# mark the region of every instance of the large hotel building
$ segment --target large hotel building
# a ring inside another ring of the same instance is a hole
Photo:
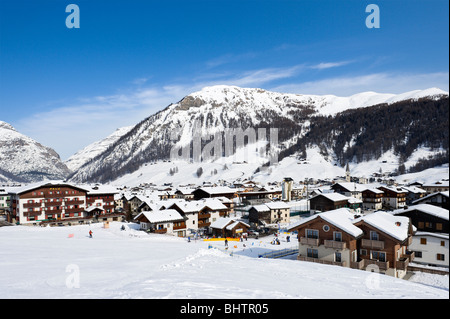
[[[13,189],[9,189],[10,202],[9,206],[9,221],[14,223],[27,224],[65,222],[72,221],[81,223],[94,218],[110,216],[115,213],[114,194],[118,193],[114,188],[107,186],[80,186],[63,182],[46,182],[36,183]]]

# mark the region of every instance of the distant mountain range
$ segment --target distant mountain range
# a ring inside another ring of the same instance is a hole
[[[75,182],[110,182],[139,170],[149,164],[170,159],[170,152],[174,145],[189,145],[195,131],[200,131],[204,137],[223,132],[228,128],[266,128],[267,132],[272,128],[278,128],[278,144],[269,146],[279,153],[279,161],[288,156],[307,159],[310,148],[318,148],[321,156],[334,165],[342,166],[347,162],[359,163],[379,158],[388,151],[393,151],[399,159],[399,166],[407,162],[417,148],[424,147],[431,149],[431,157],[448,152],[448,93],[436,88],[414,91],[401,94],[383,94],[372,92],[365,92],[348,97],[287,94],[251,88],[241,88],[233,86],[212,86],[191,94],[143,120],[133,127],[126,127],[119,129],[105,139],[90,145],[78,152],[62,163],[55,152],[47,148],[45,160],[55,170],[34,169],[33,164],[41,168],[41,155],[19,155],[30,151],[32,143],[7,143],[8,123],[1,122],[5,128],[0,127],[0,148],[1,152],[0,178],[9,179],[14,176],[28,181],[51,176],[63,176]],[[263,155],[267,148],[259,152],[261,156],[256,167],[263,167],[267,158]],[[180,132],[175,140],[173,132]],[[202,147],[212,138],[203,141]],[[4,147],[8,155],[3,156]]]
[[[15,128],[6,122],[0,121],[0,182],[14,181],[15,182],[30,182],[39,181],[45,179],[62,179],[67,177],[71,172],[67,166],[62,162],[58,154],[52,149],[43,145],[28,137],[16,131]]]

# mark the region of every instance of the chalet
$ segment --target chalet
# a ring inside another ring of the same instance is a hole
[[[195,200],[206,198],[221,197],[225,197],[230,199],[234,198],[237,194],[237,189],[235,189],[227,187],[200,187],[202,188],[198,188],[192,192]]]
[[[243,234],[247,233],[250,226],[246,223],[242,221],[236,219],[230,218],[220,218],[211,224],[212,235],[218,237],[231,237],[236,238],[234,237],[239,237]]]
[[[270,209],[267,205],[263,204],[259,205],[256,205],[252,206],[249,210],[249,222],[252,223],[258,223],[261,221],[263,221],[270,224]]]
[[[204,206],[199,203],[199,201],[178,201],[180,202],[175,202],[168,206],[168,209],[173,209],[177,211],[182,216],[185,218],[186,226],[189,229],[197,230],[199,228],[198,225],[198,214],[199,210]]]
[[[412,202],[413,205],[420,204],[429,204],[447,209],[447,210],[450,209],[449,200],[449,191],[445,191],[447,192],[439,192],[430,194]]]
[[[406,204],[406,197],[408,192],[402,188],[401,187],[389,186],[381,186],[377,188],[381,190],[384,192],[383,201],[383,207],[387,209],[396,209],[403,208]]]
[[[406,205],[411,205],[413,201],[417,200],[425,196],[426,195],[426,191],[424,189],[414,186],[404,186],[400,187],[403,188],[406,192],[407,190],[406,201]]]
[[[148,212],[144,211],[140,213],[135,217],[134,221],[139,222],[141,230],[144,230],[148,232],[162,234],[168,234],[183,237],[186,235],[186,227],[185,218],[174,209],[168,209],[164,210]]]
[[[348,197],[337,193],[323,193],[315,196],[310,199],[310,209],[312,210],[319,211],[323,212],[337,209],[347,207],[348,205]]]
[[[358,260],[357,247],[358,249],[358,239],[363,236],[363,231],[352,223],[354,215],[346,208],[335,209],[306,218],[290,226],[287,231],[298,231],[299,251],[297,259],[303,261],[308,261],[349,267]]]
[[[394,214],[400,216],[405,216],[410,218],[412,223],[417,229],[419,231],[441,233],[449,233],[449,210],[443,208],[428,204],[420,204],[411,206],[409,208],[395,211]]]
[[[360,240],[359,249],[359,259],[355,267],[360,269],[369,267],[375,270],[399,278],[403,278],[406,273],[409,262],[414,259],[414,254],[407,249],[412,242],[413,226],[408,217],[398,216],[384,212],[376,212],[354,220],[353,224],[363,231],[363,236]]]
[[[370,211],[374,211],[381,210],[383,205],[383,199],[384,193],[382,190],[375,188],[367,188],[369,189],[365,189],[362,193],[363,206],[363,210]]]
[[[415,255],[414,262],[416,263],[440,267],[449,267],[449,233],[439,233],[418,231],[414,234],[412,242],[409,248]]]
[[[429,194],[440,192],[448,192],[449,190],[449,181],[447,180],[443,180],[433,183],[426,183],[422,185],[422,188]]]
[[[331,186],[330,188],[336,193],[338,193],[348,197],[353,197],[362,200],[362,192],[367,189],[367,187],[363,185],[357,183],[347,182],[340,182],[342,183],[337,183]]]
[[[290,206],[283,202],[279,201],[277,202],[269,202],[264,204],[252,206],[249,210],[249,221],[253,223],[258,223],[261,221],[267,224],[282,223],[289,223],[290,219]]]
[[[184,188],[178,188],[175,192],[176,198],[188,200],[190,200],[194,199],[194,195],[193,193],[194,189],[192,188],[182,187]]]

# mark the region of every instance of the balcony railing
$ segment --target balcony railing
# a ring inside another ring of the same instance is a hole
[[[366,239],[362,239],[361,243],[362,247],[374,249],[384,249],[384,241],[372,240]]]
[[[206,219],[211,217],[211,214],[206,212],[200,212],[202,213],[198,213],[198,218],[201,219]]]
[[[313,238],[301,237],[300,240],[300,244],[314,246],[319,246],[320,239]]]
[[[385,270],[389,269],[389,261],[384,262],[376,260],[374,260],[364,259],[364,267],[370,266],[371,265],[375,265],[381,270]]]
[[[324,246],[327,248],[339,249],[340,250],[346,249],[346,242],[343,242],[331,240],[324,240]]]
[[[174,225],[173,228],[175,230],[177,230],[186,228],[186,224],[184,222],[182,223],[180,224],[182,225]]]
[[[151,232],[159,234],[167,233],[167,228],[163,228],[161,229],[156,229]]]
[[[38,202],[37,203],[35,202],[33,203],[24,203],[23,206],[25,208],[30,208],[41,207],[42,205],[42,203]]]
[[[340,262],[325,260],[317,258],[309,257],[301,255],[297,255],[297,260],[301,261],[305,261],[318,263],[322,264],[335,265],[339,266],[346,267],[346,262],[344,261]]]

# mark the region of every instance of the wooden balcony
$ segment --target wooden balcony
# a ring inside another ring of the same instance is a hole
[[[42,203],[38,202],[37,203],[35,202],[33,203],[24,203],[23,206],[25,208],[30,208],[41,207],[42,205]]]
[[[324,240],[324,246],[327,248],[339,249],[340,250],[346,249],[346,242],[343,242],[331,240]]]
[[[167,228],[163,228],[161,229],[156,229],[152,231],[153,233],[162,234],[167,233]]]
[[[65,205],[79,205],[84,204],[84,201],[80,200],[66,200],[65,203]]]
[[[211,217],[211,214],[207,212],[199,212],[198,215],[198,219],[206,219]]]
[[[173,226],[173,230],[178,230],[187,228],[186,227],[186,226],[185,222],[182,222],[181,225],[175,225]]]
[[[354,269],[358,269],[360,270],[364,268],[364,260],[359,260],[361,261],[350,262],[350,268]]]
[[[362,239],[361,244],[361,246],[365,248],[376,249],[384,249],[384,241],[372,240],[366,239]]]
[[[199,228],[205,227],[209,227],[211,223],[209,222],[204,222],[199,220],[198,225]]]
[[[314,246],[319,246],[320,241],[317,237],[317,239],[313,238],[300,237],[300,244]]]
[[[389,262],[384,262],[376,260],[374,260],[364,259],[364,267],[366,267],[366,268],[371,265],[375,265],[381,270],[385,270],[389,269]]]
[[[400,258],[400,260],[396,261],[396,269],[401,269],[406,270],[408,266],[409,262],[409,259],[407,258]]]

